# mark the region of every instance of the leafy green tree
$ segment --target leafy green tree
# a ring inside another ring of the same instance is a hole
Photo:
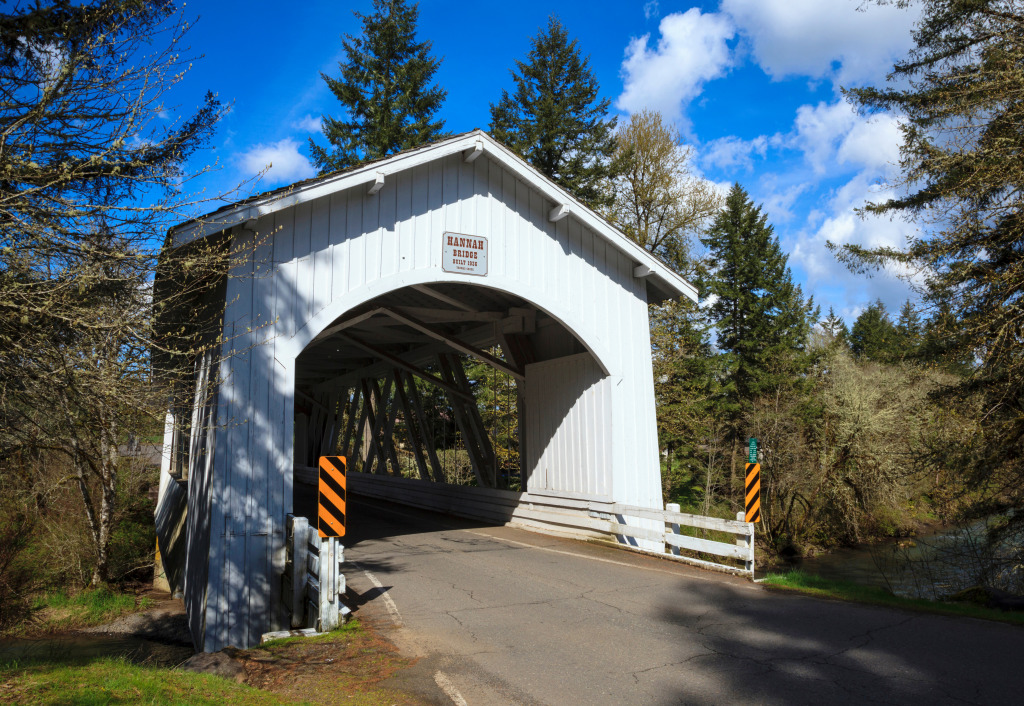
[[[884,304],[881,300],[877,300],[871,304],[860,314],[855,322],[850,335],[851,349],[855,355],[868,359],[878,361],[889,361],[897,357],[897,338],[896,329],[891,320]]]
[[[607,119],[610,99],[599,100],[599,86],[586,57],[558,19],[551,15],[546,29],[532,39],[527,61],[516,60],[517,69],[511,72],[515,87],[513,94],[503,89],[500,101],[490,107],[492,136],[518,153],[538,170],[591,207],[609,207],[613,199],[608,187],[608,179],[613,173],[611,159],[615,149],[616,118]]]
[[[922,17],[914,33],[915,45],[906,59],[895,64],[888,88],[869,87],[845,91],[865,112],[890,111],[902,116],[901,177],[897,197],[866,206],[868,212],[914,219],[922,228],[908,233],[906,247],[869,248],[850,244],[838,252],[856,270],[894,265],[927,275],[927,297],[956,311],[957,330],[948,333],[949,342],[958,346],[960,359],[978,361],[971,375],[954,386],[950,400],[984,400],[985,411],[973,444],[961,446],[962,457],[956,458],[952,449],[941,450],[942,460],[961,471],[977,486],[992,490],[986,497],[1016,508],[1024,499],[1024,333],[1020,294],[1024,287],[1024,198],[1019,187],[1024,180],[1024,132],[1019,128],[1024,122],[1024,13],[1018,0],[924,0]]]
[[[405,0],[373,0],[373,11],[370,15],[354,14],[362,23],[362,36],[345,35],[342,42],[347,60],[339,63],[340,79],[320,74],[345,111],[343,119],[323,116],[323,134],[331,146],[325,148],[310,139],[311,158],[321,174],[382,158],[435,140],[443,136],[443,120],[435,118],[447,94],[445,89],[431,83],[441,61],[430,56],[431,41],[416,42],[416,28],[419,12],[417,3],[410,6]]]
[[[711,328],[706,312],[688,299],[650,307],[652,352],[659,444],[665,455],[663,478],[664,500],[692,507],[703,500],[705,514],[721,484],[720,472],[723,466],[721,423],[716,413],[721,397],[722,358],[714,354],[710,339]]]

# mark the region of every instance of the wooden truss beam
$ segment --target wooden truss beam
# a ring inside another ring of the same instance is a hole
[[[389,353],[367,343],[349,333],[340,333],[346,340],[388,362],[393,366],[407,371],[445,390],[451,394],[463,400],[473,400],[472,396],[465,393],[453,385],[425,371],[421,368],[408,362],[397,356]]]
[[[446,481],[443,468],[437,456],[432,430],[425,415],[421,399],[413,378],[411,374],[405,372],[405,382],[417,421],[420,433],[424,442],[434,475],[435,482],[442,483]]]
[[[429,473],[421,445],[421,436],[417,421],[414,417],[404,383],[404,372],[396,368],[394,374],[397,382],[396,391],[402,407],[406,428],[410,442],[412,446],[419,474],[422,480],[432,480]]]
[[[477,309],[456,298],[446,295],[426,285],[412,285],[412,289],[432,297],[437,300],[464,311],[476,313]]]
[[[455,350],[471,356],[519,380],[525,380],[524,373],[520,369],[509,365],[497,358],[433,326],[427,324],[400,310],[385,307],[381,310],[389,316],[420,332],[445,343]]]

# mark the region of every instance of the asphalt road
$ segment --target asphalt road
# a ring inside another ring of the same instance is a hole
[[[985,621],[920,614],[777,593],[743,580],[629,552],[507,528],[477,525],[448,517],[355,498],[350,502],[346,576],[357,605],[356,612],[383,629],[405,652],[420,657],[404,685],[435,701],[461,704],[825,704],[1021,704],[1024,687],[1024,628]]]

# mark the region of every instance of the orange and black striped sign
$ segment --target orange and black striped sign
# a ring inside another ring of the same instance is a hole
[[[758,522],[760,519],[760,464],[756,463],[747,463],[746,468],[745,499],[745,522]]]
[[[318,528],[320,538],[345,536],[346,522],[346,501],[347,497],[346,482],[346,472],[347,464],[345,456],[322,456],[319,460],[319,491]]]

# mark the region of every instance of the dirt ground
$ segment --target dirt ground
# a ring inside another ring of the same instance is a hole
[[[408,706],[449,703],[437,689],[429,675],[421,675],[415,667],[416,660],[401,656],[396,646],[375,629],[372,618],[354,620],[338,631],[313,637],[299,637],[273,641],[266,645],[245,650],[229,647],[222,652],[245,669],[244,683],[300,703],[390,704]],[[153,604],[148,610],[121,617],[110,623],[88,629],[82,632],[132,636],[158,642],[190,643],[183,603],[160,591],[148,590],[144,592]]]

